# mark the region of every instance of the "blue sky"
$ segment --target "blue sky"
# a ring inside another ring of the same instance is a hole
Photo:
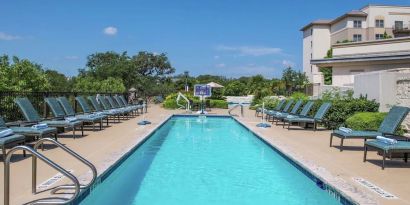
[[[311,21],[320,18],[334,18],[350,10],[357,9],[370,3],[383,4],[410,5],[410,0],[380,1],[345,0],[341,1],[324,0],[310,1],[294,0],[290,1],[256,0],[212,0],[204,1],[186,0],[164,1],[154,0],[147,1],[133,0],[111,1],[43,0],[31,1],[23,0],[1,1],[0,12],[0,54],[14,55],[32,60],[49,68],[58,70],[70,76],[76,75],[79,68],[84,68],[87,56],[95,52],[114,51],[121,52],[126,50],[131,55],[143,50],[158,53],[163,52],[167,53],[178,74],[188,69],[192,75],[207,74],[224,75],[230,77],[246,76],[261,74],[267,77],[278,77],[286,66],[290,65],[298,69],[302,67],[302,42],[300,28]]]

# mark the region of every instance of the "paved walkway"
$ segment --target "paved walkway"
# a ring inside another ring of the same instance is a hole
[[[256,124],[260,122],[260,118],[254,117],[254,111],[245,110],[245,117],[236,118],[254,131],[275,147],[298,161],[301,165],[316,173],[321,178],[341,190],[350,197],[358,201],[362,204],[410,204],[410,177],[410,165],[406,164],[401,161],[389,161],[385,170],[381,170],[380,163],[381,158],[373,152],[368,155],[370,162],[362,163],[363,152],[361,148],[363,141],[359,140],[346,141],[347,149],[341,153],[337,148],[329,148],[329,131],[320,131],[290,130],[284,129],[280,126],[274,126],[270,128],[256,128]],[[73,140],[68,133],[58,140],[95,164],[99,174],[108,168],[125,153],[141,141],[162,122],[175,113],[184,113],[180,110],[166,110],[156,105],[151,105],[146,116],[153,124],[139,127],[136,123],[143,118],[139,116],[119,123],[113,124],[101,131],[92,132],[91,130],[85,132],[86,136]],[[35,199],[51,195],[46,191],[34,196],[31,193],[31,158],[23,158],[19,152],[13,159],[11,181],[11,204],[23,204]],[[90,176],[88,169],[74,159],[55,147],[46,146],[46,150],[42,153],[67,169],[86,183]],[[381,188],[387,192],[397,197],[397,199],[385,199],[357,182],[355,178],[363,179]],[[44,163],[40,162],[38,170],[38,185],[56,175],[56,171],[47,167]],[[3,200],[3,165],[0,164],[0,200]],[[227,110],[214,109],[212,114],[227,114]],[[56,182],[53,186],[68,183],[67,178]],[[340,143],[336,138],[335,143]]]

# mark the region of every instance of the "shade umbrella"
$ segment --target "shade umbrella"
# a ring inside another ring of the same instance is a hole
[[[211,83],[206,84],[213,88],[222,88],[225,87],[219,84],[214,82],[209,82]]]

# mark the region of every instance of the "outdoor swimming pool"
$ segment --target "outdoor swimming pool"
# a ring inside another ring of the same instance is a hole
[[[323,205],[340,204],[339,200],[330,195],[327,191],[319,188],[315,182],[289,161],[243,126],[230,117],[209,117],[205,118],[181,116],[174,116],[161,126],[157,131],[122,162],[99,184],[87,195],[81,203],[83,205],[110,204],[148,204],[152,205],[175,204],[181,205],[190,204],[200,205],[205,204],[308,204]]]

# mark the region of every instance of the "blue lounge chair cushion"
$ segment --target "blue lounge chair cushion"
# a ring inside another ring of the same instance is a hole
[[[40,123],[45,123],[50,126],[53,127],[74,127],[79,125],[83,122],[81,121],[76,121],[70,122],[63,120],[55,120],[51,121],[45,120],[47,121],[43,121]]]
[[[25,137],[22,135],[16,134],[14,134],[9,136],[1,138],[0,139],[0,145],[3,146],[14,142],[23,141],[25,140]]]
[[[376,136],[382,136],[383,134],[379,132],[375,131],[360,131],[344,132],[340,130],[334,130],[333,132],[336,134],[345,138],[355,138],[359,137],[368,138],[376,138]]]
[[[309,122],[307,123],[311,122],[311,123],[315,122],[315,119],[313,118],[295,117],[297,118],[286,118],[286,121],[291,122]]]
[[[19,134],[31,136],[41,136],[51,134],[53,133],[57,133],[57,129],[53,127],[49,127],[44,129],[34,129],[30,127],[9,127],[17,134]]]
[[[93,121],[91,122],[100,121],[105,118],[105,115],[96,115],[92,114],[90,115],[76,115],[76,118],[83,121],[89,121],[87,122]]]
[[[391,151],[392,150],[398,151],[399,150],[406,151],[406,150],[410,152],[410,142],[408,141],[399,141],[395,144],[392,145],[384,143],[380,141],[376,140],[370,140],[372,141],[368,141],[364,144],[381,149],[387,152]]]

